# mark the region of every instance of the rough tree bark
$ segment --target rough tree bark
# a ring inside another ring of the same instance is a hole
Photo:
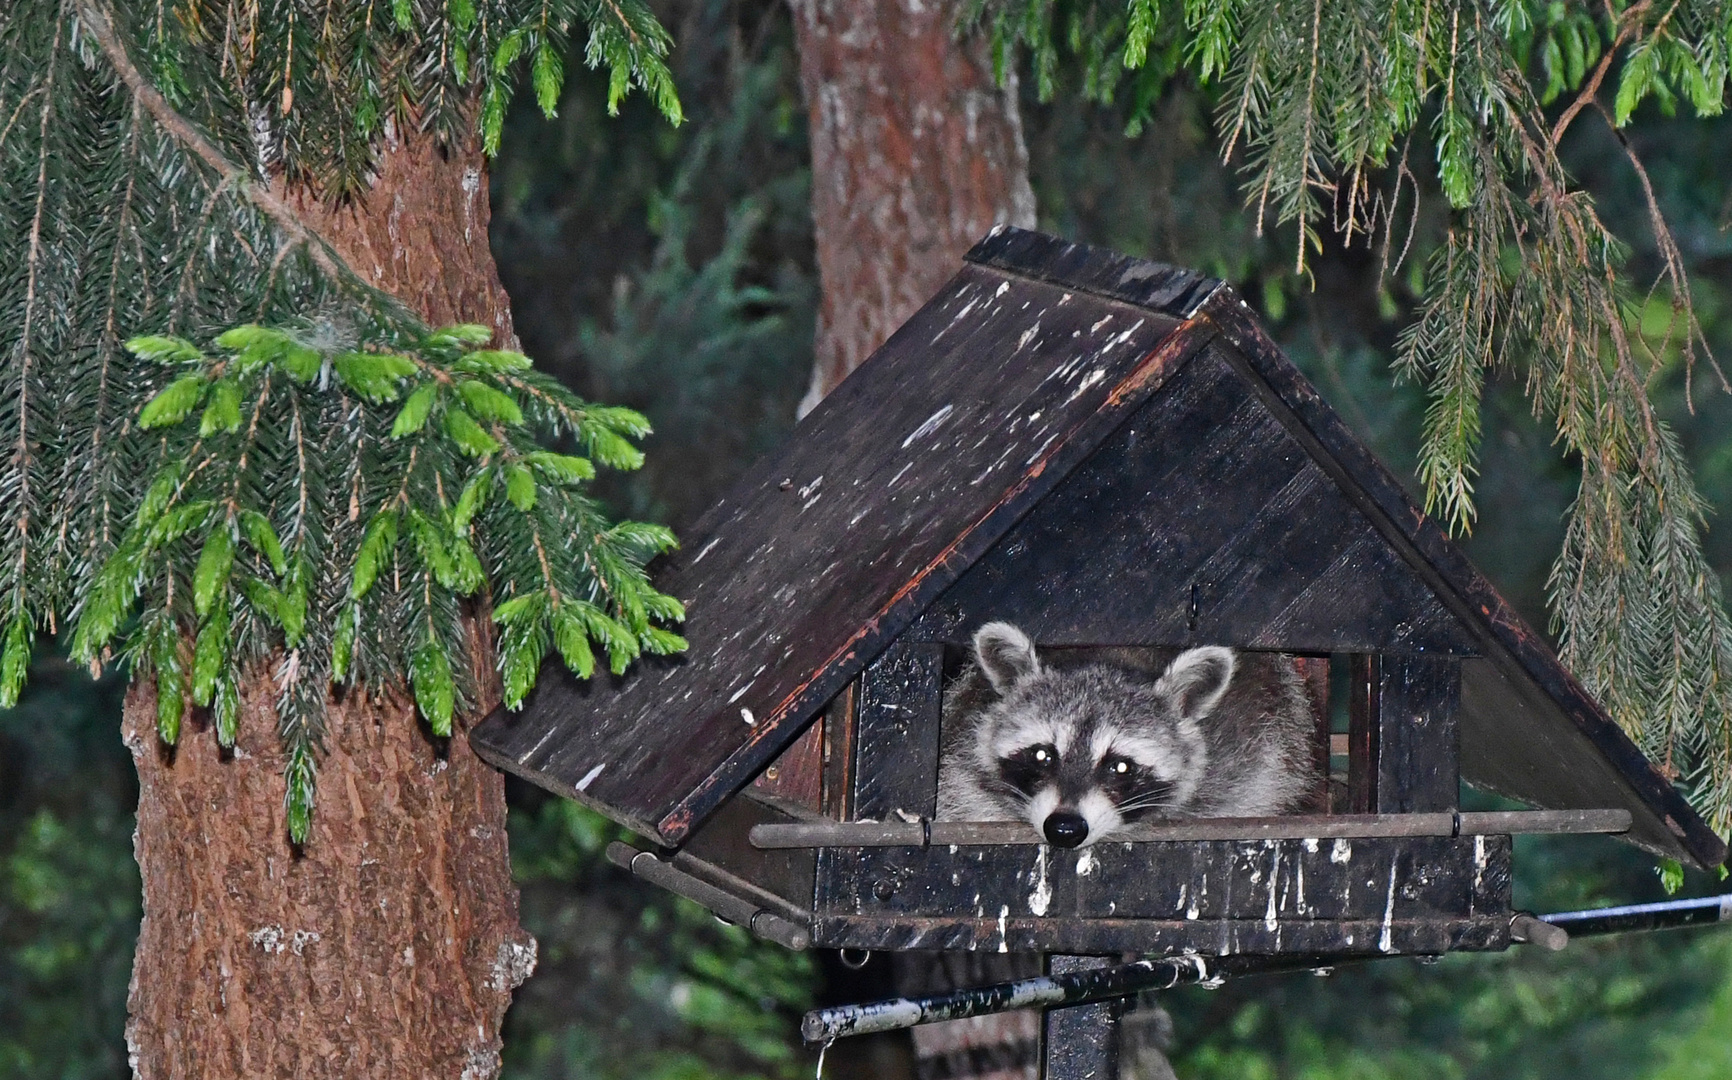
[[[812,196],[821,295],[814,370],[802,415],[853,370],[957,270],[958,258],[998,222],[1032,227],[1036,213],[1013,77],[1002,90],[995,83],[985,41],[954,38],[954,5],[934,0],[791,0],[808,112],[813,175]]]
[[[128,1046],[134,1073],[141,1078],[252,1077],[489,1078],[499,1071],[500,1024],[513,992],[534,967],[535,943],[518,922],[518,894],[509,874],[503,777],[474,757],[460,731],[450,740],[433,741],[401,688],[370,701],[356,693],[331,702],[312,836],[300,850],[287,842],[282,756],[276,732],[274,672],[260,671],[245,688],[235,752],[222,753],[205,718],[189,712],[179,746],[171,751],[156,739],[153,691],[136,684],[127,697],[122,730],[141,779],[135,852],[143,877],[144,913],[129,999]],[[386,141],[376,183],[363,203],[331,211],[301,192],[286,193],[304,219],[353,267],[436,323],[479,322],[495,327],[499,342],[513,341],[509,308],[487,244],[488,202],[485,161],[475,148],[444,151],[417,137]],[[479,680],[495,703],[494,678],[490,670]]]

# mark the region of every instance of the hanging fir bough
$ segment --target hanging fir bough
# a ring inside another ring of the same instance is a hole
[[[1389,274],[1407,259],[1423,259],[1418,319],[1402,335],[1397,371],[1425,386],[1430,398],[1418,467],[1431,511],[1460,534],[1473,526],[1482,396],[1488,373],[1499,369],[1524,378],[1535,413],[1555,425],[1561,449],[1581,461],[1581,485],[1551,577],[1549,598],[1563,658],[1648,754],[1691,786],[1694,803],[1722,834],[1732,827],[1732,626],[1700,541],[1706,511],[1675,437],[1655,412],[1647,386],[1668,357],[1681,356],[1687,375],[1708,358],[1682,262],[1638,156],[1618,132],[1645,99],[1708,116],[1722,111],[1732,50],[1732,8],[1718,0],[1585,4],[1412,0],[1391,3],[1236,0],[971,0],[962,23],[987,27],[1005,64],[1019,44],[1031,52],[1041,95],[1050,95],[1061,44],[1082,57],[1085,96],[1107,102],[1126,84],[1131,128],[1138,129],[1165,80],[1187,63],[1218,93],[1223,155],[1244,164],[1246,196],[1258,220],[1296,227],[1295,272],[1303,276],[1325,225],[1379,247]],[[1600,222],[1590,193],[1573,186],[1558,157],[1558,143],[1574,123],[1592,121],[1612,128],[1646,194],[1662,273],[1653,291],[1669,297],[1673,315],[1662,334],[1646,339],[1640,331],[1645,289],[1630,282],[1624,245]],[[1429,167],[1449,209],[1437,234],[1421,228],[1419,171]]]
[[[159,735],[172,744],[188,707],[208,707],[220,742],[234,744],[244,675],[269,671],[288,760],[288,832],[299,842],[311,828],[315,769],[332,685],[375,694],[407,689],[434,733],[447,736],[496,662],[507,704],[520,703],[550,649],[583,678],[601,662],[617,673],[643,652],[678,651],[680,604],[648,587],[642,565],[674,542],[666,529],[608,519],[583,492],[596,467],[636,468],[642,416],[578,401],[476,325],[432,330],[349,268],[283,196],[290,187],[335,203],[366,188],[381,137],[429,136],[447,145],[494,144],[518,72],[526,66],[545,112],[557,101],[568,34],[588,30],[587,62],[610,70],[610,105],[637,87],[674,123],[681,118],[664,58],[670,41],[640,0],[521,2],[176,3],[114,9],[93,0],[28,0],[0,8],[0,708],[17,702],[37,633],[71,629],[73,652],[95,665],[120,657],[156,686]]]

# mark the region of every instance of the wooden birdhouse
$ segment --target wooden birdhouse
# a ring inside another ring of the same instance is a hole
[[[486,761],[592,807],[644,837],[645,850],[615,849],[616,861],[790,947],[1337,957],[1504,949],[1511,941],[1511,833],[1612,831],[1653,852],[1701,867],[1721,863],[1727,848],[1340,421],[1223,284],[1193,273],[1005,227],[974,248],[959,273],[693,529],[656,584],[687,603],[689,653],[581,684],[551,667],[522,712],[494,714],[470,738]],[[943,696],[978,626],[999,619],[1019,625],[1043,651],[1219,645],[1292,663],[1311,691],[1316,783],[1302,813],[1274,818],[1150,820],[1079,850],[1050,847],[1029,823],[936,821]],[[1469,814],[1458,805],[1463,782],[1531,809]]]

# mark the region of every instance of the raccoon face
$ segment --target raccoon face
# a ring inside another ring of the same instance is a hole
[[[1025,818],[1056,847],[1074,848],[1092,843],[1139,819],[1183,814],[1208,763],[1207,747],[1199,724],[1221,699],[1233,674],[1234,662],[1231,651],[1209,646],[1182,653],[1158,680],[1137,672],[1101,665],[1059,671],[1042,666],[1028,637],[1009,623],[983,625],[974,638],[974,658],[999,697],[980,717],[973,754],[981,785],[1010,817]]]

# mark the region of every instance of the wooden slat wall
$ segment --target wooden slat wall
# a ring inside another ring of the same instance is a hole
[[[1464,933],[1458,947],[1500,948],[1506,945],[1511,886],[1509,837],[1490,837],[1100,844],[1071,852],[1038,846],[825,849],[819,857],[831,859],[829,891],[822,888],[814,944],[875,948],[997,948],[1072,951],[1189,947],[1217,956],[1236,951],[1280,953],[1313,950],[1325,955],[1413,951]]]
[[[1044,645],[1223,645],[1292,652],[1417,652],[1473,655],[1476,646],[1468,633],[1271,412],[1213,344],[1173,376],[1168,385],[1054,493],[1026,516],[929,608],[909,631],[919,637],[963,643],[982,622],[1000,618],[1016,623]]]

